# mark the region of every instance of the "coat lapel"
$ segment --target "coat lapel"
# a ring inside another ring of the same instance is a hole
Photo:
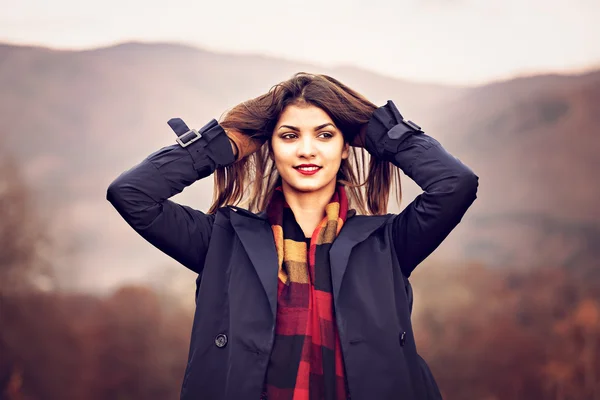
[[[273,317],[276,315],[278,260],[272,231],[265,216],[257,216],[245,210],[231,207],[230,220],[248,256],[256,271],[268,298]]]
[[[342,280],[348,264],[350,254],[354,246],[364,240],[388,220],[389,214],[382,216],[356,216],[348,219],[342,228],[338,236],[334,242],[330,250],[330,260],[333,290],[333,296],[337,307],[337,302]]]

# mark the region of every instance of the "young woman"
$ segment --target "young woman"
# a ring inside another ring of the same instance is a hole
[[[189,129],[180,118],[168,122],[178,136],[176,144],[162,148],[111,182],[106,197],[132,228],[152,244],[197,274],[196,305],[188,362],[181,391],[181,399],[279,400],[284,399],[329,400],[438,399],[442,398],[426,362],[418,355],[411,325],[412,291],[407,277],[447,237],[476,198],[478,177],[417,125],[403,118],[392,101],[379,108],[342,83],[328,76],[299,73],[260,96],[233,107],[220,123],[213,119],[198,131]],[[168,198],[215,172],[215,201],[207,213],[173,202]],[[399,169],[416,182],[424,191],[398,215],[386,214],[391,182],[396,181],[399,196]],[[368,165],[363,150],[370,154]],[[248,209],[237,207],[243,202]]]

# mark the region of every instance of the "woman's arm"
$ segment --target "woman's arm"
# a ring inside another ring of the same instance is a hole
[[[416,197],[393,221],[393,231],[395,247],[400,267],[407,278],[420,263],[435,250],[457,225],[476,198],[478,183],[478,177],[472,170],[446,151],[437,140],[427,135],[414,123],[404,120],[392,101],[388,101],[386,105],[375,110],[368,124],[365,137],[365,148],[374,156],[391,162],[398,167],[421,187],[423,193]]]
[[[215,119],[199,130],[202,137],[184,148],[178,144],[165,147],[153,153],[140,163],[117,177],[108,187],[106,198],[133,229],[150,243],[188,268],[198,273],[202,271],[214,220],[214,215],[208,215],[184,205],[179,204],[167,199],[177,194],[196,181],[212,174],[216,168],[228,165],[235,161],[230,140]]]

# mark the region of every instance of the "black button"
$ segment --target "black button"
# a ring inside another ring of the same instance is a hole
[[[226,346],[228,340],[226,335],[224,334],[218,334],[215,339],[215,345],[220,348],[222,348]]]
[[[405,345],[406,339],[406,332],[402,332],[400,335],[400,345],[403,347]]]

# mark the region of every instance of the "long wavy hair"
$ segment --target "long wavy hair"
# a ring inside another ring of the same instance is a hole
[[[282,112],[288,105],[313,105],[325,111],[340,130],[346,143],[351,143],[368,122],[377,106],[360,94],[337,80],[327,75],[299,72],[289,79],[273,86],[267,93],[239,104],[223,115],[220,125],[226,130],[236,130],[248,136],[265,140],[265,144],[255,153],[226,167],[217,169],[214,174],[215,186],[212,204],[208,213],[215,213],[218,208],[229,205],[242,205],[254,212],[265,210],[275,188],[282,183],[271,156],[270,138]],[[381,215],[387,213],[388,203],[392,182],[396,189],[396,197],[399,205],[401,200],[400,171],[390,163],[369,156],[364,149],[351,146],[349,158],[342,161],[337,177],[338,181],[345,185],[351,207],[356,209],[359,214]]]

